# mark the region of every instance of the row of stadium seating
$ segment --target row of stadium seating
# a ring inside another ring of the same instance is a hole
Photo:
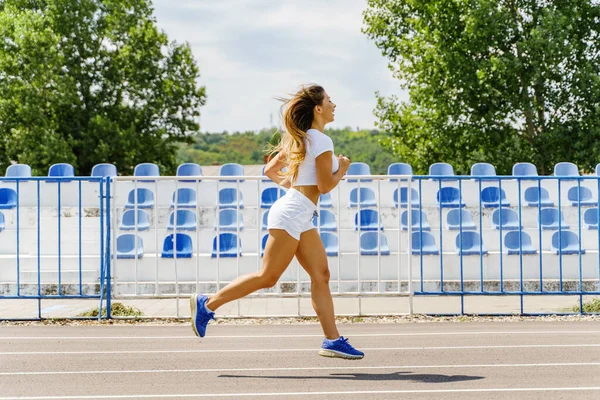
[[[529,187],[524,190],[523,199],[525,206],[534,207],[554,207],[555,203],[550,197],[548,191],[542,187]],[[347,206],[364,208],[377,207],[377,198],[373,189],[364,187],[362,188],[353,188],[350,192]],[[505,191],[496,187],[487,187],[482,189],[480,196],[482,207],[487,208],[509,207],[512,205],[507,201]],[[125,208],[153,208],[155,204],[153,191],[146,188],[138,188],[129,192]],[[567,196],[571,206],[597,206],[598,202],[589,188],[581,186],[575,186],[568,189]],[[452,187],[444,187],[438,190],[436,197],[437,204],[445,208],[456,208],[465,207],[465,203],[462,198],[459,189]],[[243,194],[234,188],[224,188],[219,190],[218,199],[218,208],[244,208]],[[195,189],[189,188],[181,188],[173,193],[171,207],[184,208],[197,208],[197,194]],[[260,198],[260,208],[269,208],[277,199],[285,194],[285,189],[270,187],[262,190]],[[0,188],[0,209],[10,209],[16,207],[17,201],[17,194],[15,190],[10,188]],[[393,202],[395,207],[407,208],[407,187],[393,190]],[[332,207],[331,194],[325,194],[320,196],[320,208],[328,208]],[[419,194],[416,189],[412,189],[412,207],[420,207]]]
[[[545,188],[529,187],[525,189],[523,199],[526,206],[533,207],[554,207],[554,203],[550,198],[548,192]],[[350,191],[348,206],[361,208],[376,207],[377,203],[375,192],[369,188],[355,188]],[[505,190],[495,187],[486,187],[481,192],[481,202],[483,207],[488,208],[509,207],[512,205],[506,200]],[[150,189],[139,188],[129,192],[126,208],[146,208],[154,208],[154,194]],[[598,202],[594,197],[590,189],[586,187],[570,187],[567,196],[572,206],[597,206]],[[457,208],[465,206],[458,189],[451,187],[444,187],[439,190],[436,197],[437,203],[443,207],[452,208]],[[196,208],[197,194],[194,188],[180,188],[173,194],[171,207],[186,208]],[[218,204],[220,208],[235,208],[244,206],[242,193],[233,188],[224,188],[219,191]],[[269,208],[277,199],[285,194],[285,189],[270,187],[262,190],[261,197],[261,208]],[[0,188],[0,209],[8,209],[16,207],[17,195],[15,190],[8,188]],[[393,196],[394,205],[398,207],[398,197],[400,197],[400,206],[404,208],[407,204],[407,188],[394,189]],[[331,194],[325,194],[320,197],[320,207],[327,208],[332,207]],[[419,195],[416,189],[411,189],[413,207],[419,207]]]
[[[191,258],[194,253],[192,238],[184,233],[168,234],[164,240],[161,258]],[[242,257],[242,247],[241,238],[235,233],[225,232],[214,237],[211,257]],[[529,254],[537,254],[538,250],[534,248],[529,234],[523,231],[518,230],[507,232],[504,236],[504,252],[510,255]],[[484,245],[480,233],[471,231],[464,231],[456,235],[455,246],[455,252],[460,255],[485,255],[489,252]],[[569,231],[557,231],[552,236],[551,251],[557,254],[569,255],[574,254],[585,254],[585,249],[579,249],[579,239],[576,233]],[[360,255],[391,255],[385,234],[371,231],[360,234]],[[118,236],[116,246],[118,259],[131,259],[144,257],[144,245],[141,237],[134,234],[123,234]],[[414,231],[412,235],[412,255],[439,255],[439,250],[436,245],[434,236],[430,232],[422,231]],[[336,257],[339,253],[339,243],[338,236],[331,232],[320,232],[321,239],[324,244],[327,256]],[[263,256],[268,234],[265,234],[261,241],[261,256]]]
[[[348,207],[359,207],[364,208],[377,206],[377,199],[374,190],[370,188],[365,187],[361,188],[354,188],[349,192]],[[529,187],[524,190],[523,199],[527,207],[554,207],[554,202],[550,197],[548,191],[542,187]],[[489,208],[510,207],[511,205],[506,199],[506,194],[504,190],[497,187],[487,187],[482,189],[480,197],[483,208]],[[576,186],[568,189],[567,197],[572,206],[597,206],[598,202],[589,188]],[[439,189],[436,197],[437,203],[443,207],[452,208],[465,207],[458,188],[450,187],[444,187]],[[173,193],[171,207],[174,207],[176,202],[178,208],[196,208],[197,192],[190,188],[182,188]],[[236,208],[239,200],[239,207],[243,209],[243,197],[241,192],[237,195],[236,190],[232,188],[224,188],[219,191],[218,202],[220,208]],[[261,195],[261,208],[269,208],[277,199],[285,194],[285,190],[271,187],[263,189]],[[154,195],[151,190],[144,188],[137,188],[137,195],[138,208],[152,208],[154,204]],[[401,208],[407,207],[407,187],[393,190],[393,200],[395,207],[398,207],[399,199]],[[326,208],[333,207],[330,193],[320,196],[320,208]],[[136,202],[135,193],[132,189],[129,193],[126,208],[133,208]],[[419,207],[419,194],[416,189],[412,189],[412,207]],[[2,198],[0,190],[0,199]]]
[[[575,164],[568,162],[563,162],[555,164],[553,176],[566,177],[579,176],[579,169]],[[75,177],[74,167],[67,163],[59,163],[51,166],[48,172],[48,177]],[[134,168],[134,176],[151,177],[161,176],[158,165],[151,163],[141,163]],[[5,177],[24,178],[31,177],[31,167],[26,164],[16,164],[9,166],[6,170]],[[106,163],[94,165],[91,173],[91,177],[118,176],[116,165]],[[537,167],[531,163],[521,162],[514,165],[512,171],[512,176],[538,176]],[[435,163],[429,166],[429,176],[455,176],[453,166],[447,163]],[[494,166],[488,163],[477,163],[471,166],[471,176],[496,176],[496,171]],[[202,169],[198,164],[192,163],[180,164],[176,172],[177,176],[202,176]],[[228,163],[220,167],[219,176],[245,176],[244,166],[234,163]],[[404,163],[394,163],[388,166],[388,175],[413,175],[413,170],[411,165]],[[362,162],[355,162],[350,165],[347,174],[352,176],[361,175],[371,175],[370,166]],[[596,167],[596,175],[600,175],[600,163]],[[361,181],[368,181],[368,179],[361,179]],[[351,182],[356,180],[350,179]]]
[[[125,210],[121,217],[119,225],[120,230],[129,231],[133,230],[144,231],[151,229],[150,216],[143,208],[136,210]],[[471,211],[463,209],[454,209],[446,214],[444,227],[448,230],[477,230]],[[213,230],[228,231],[239,231],[244,230],[244,223],[242,213],[234,209],[219,210]],[[542,208],[539,214],[537,228],[544,230],[567,230],[571,228],[566,222],[562,213],[556,208]],[[497,209],[492,213],[491,228],[498,230],[517,230],[525,228],[519,222],[519,217],[517,212],[511,209]],[[196,214],[193,210],[181,209],[170,213],[167,230],[177,230],[196,231],[198,224]],[[377,211],[372,209],[362,209],[354,214],[354,230],[368,231],[375,230],[384,230],[384,225]],[[337,231],[338,227],[334,213],[328,210],[321,210],[318,217],[313,217],[313,225],[323,231]],[[413,209],[411,213],[413,230],[431,231],[431,229],[426,212]],[[598,230],[598,208],[585,209],[583,216],[583,228],[590,230]],[[408,230],[409,218],[408,210],[404,210],[400,215],[400,230]],[[261,230],[267,230],[268,210],[262,216]],[[0,230],[2,229],[4,218],[0,212]]]

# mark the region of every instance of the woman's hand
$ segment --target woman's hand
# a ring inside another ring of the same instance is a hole
[[[344,174],[346,173],[351,163],[349,158],[344,156],[345,155],[341,154],[338,157],[339,166],[340,170],[342,170]]]

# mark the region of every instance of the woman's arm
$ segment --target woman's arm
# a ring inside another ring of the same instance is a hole
[[[286,162],[284,154],[280,152],[273,157],[271,159],[266,165],[264,170],[264,174],[277,184],[280,185],[283,178],[279,176],[278,172],[286,166]],[[286,182],[288,183],[283,184],[284,187],[290,188],[290,181]]]
[[[337,173],[332,174],[332,151],[327,151],[316,157],[317,183],[318,189],[321,194],[324,194],[329,192],[335,188],[346,173],[350,164],[350,160],[342,155],[338,156],[339,167]]]

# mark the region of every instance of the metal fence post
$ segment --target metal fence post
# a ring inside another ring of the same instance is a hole
[[[109,175],[106,179],[106,216],[107,226],[106,233],[107,231],[106,246],[106,272],[105,276],[106,282],[106,297],[107,319],[112,319],[111,312],[111,260],[112,256],[111,251],[111,220],[112,216],[111,209],[111,178]]]

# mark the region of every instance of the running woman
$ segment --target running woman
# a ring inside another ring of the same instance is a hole
[[[325,125],[333,121],[336,106],[321,86],[313,85],[301,88],[291,99],[284,100],[282,107],[284,125],[286,129],[279,144],[272,151],[273,156],[263,172],[276,183],[289,189],[286,194],[276,201],[269,211],[268,222],[269,236],[266,245],[261,271],[240,276],[212,296],[195,294],[190,297],[192,327],[197,336],[204,337],[209,320],[214,319],[214,313],[220,306],[261,289],[273,287],[295,256],[310,276],[312,304],[320,322],[325,337],[318,355],[348,359],[363,359],[364,353],[355,349],[338,331],[335,320],[334,307],[329,285],[330,274],[325,249],[312,220],[317,213],[317,204],[319,197],[335,188],[346,173],[350,164],[350,159],[342,155],[335,157],[332,139],[324,133]]]

